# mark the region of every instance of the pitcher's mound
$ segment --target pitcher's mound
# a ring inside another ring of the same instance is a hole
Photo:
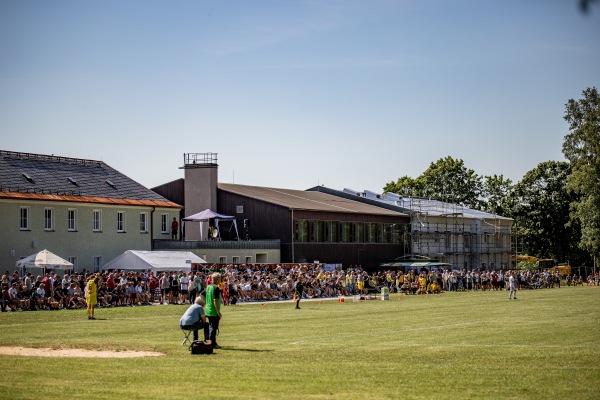
[[[148,357],[163,356],[163,353],[155,352],[129,351],[101,351],[81,349],[63,349],[41,348],[9,347],[4,347],[0,346],[0,354],[5,355],[30,356],[47,357],[73,357],[96,358],[125,358]]]

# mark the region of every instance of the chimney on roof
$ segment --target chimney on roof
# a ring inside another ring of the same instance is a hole
[[[218,174],[217,153],[184,153],[184,177],[185,181],[184,186],[184,215],[187,216],[209,209],[217,212],[217,194]],[[186,229],[186,240],[200,240],[202,232],[194,227],[190,229]]]

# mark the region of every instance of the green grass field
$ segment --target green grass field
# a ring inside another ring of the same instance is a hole
[[[159,351],[166,356],[129,359],[102,359],[1,356],[0,399],[80,398],[85,399],[184,399],[188,398],[265,399],[347,399],[351,398],[386,399],[413,398],[600,399],[600,287],[564,287],[560,289],[520,291],[518,300],[508,300],[508,292],[446,293],[442,295],[408,296],[391,295],[390,301],[372,300],[359,302],[327,300],[302,303],[302,310],[295,310],[292,303],[265,303],[225,307],[218,340],[223,349],[210,356],[192,355],[181,345],[182,335],[177,323],[186,306],[159,306],[97,310],[97,321],[87,321],[84,310],[1,313],[0,318],[0,346],[10,346]]]

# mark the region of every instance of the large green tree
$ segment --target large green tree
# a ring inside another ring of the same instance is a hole
[[[571,214],[574,220],[578,221],[581,226],[581,232],[580,247],[596,257],[600,257],[600,96],[596,88],[592,87],[583,91],[583,98],[578,100],[570,99],[566,105],[565,119],[569,125],[569,133],[565,136],[563,144],[563,155],[570,161],[572,170],[568,178],[568,189],[577,194],[577,199],[572,203]]]
[[[545,258],[554,258],[561,262],[566,261],[581,262],[581,255],[577,248],[577,243],[579,236],[578,227],[570,223],[569,210],[574,194],[568,191],[566,186],[567,178],[571,171],[569,162],[548,161],[539,164],[533,169],[527,172],[521,181],[514,186],[514,206],[511,214],[515,220],[514,230],[519,236],[519,241],[523,241],[525,251],[530,255]]]
[[[405,176],[398,179],[397,182],[390,182],[384,187],[384,191],[405,195],[430,198],[464,206],[474,208],[479,208],[480,204],[480,196],[482,184],[481,177],[472,170],[465,167],[463,160],[457,160],[449,156],[430,164],[427,170],[415,179]]]
[[[505,179],[503,175],[497,175],[495,174],[491,176],[486,176],[483,178],[482,193],[483,200],[481,209],[484,211],[502,216],[509,217],[512,215],[513,195],[514,185],[510,179]]]

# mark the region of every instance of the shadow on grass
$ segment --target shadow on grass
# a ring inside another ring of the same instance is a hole
[[[239,348],[227,346],[223,346],[220,350],[229,351],[235,351],[254,352],[272,352],[275,350],[267,349],[264,350],[254,349]]]

